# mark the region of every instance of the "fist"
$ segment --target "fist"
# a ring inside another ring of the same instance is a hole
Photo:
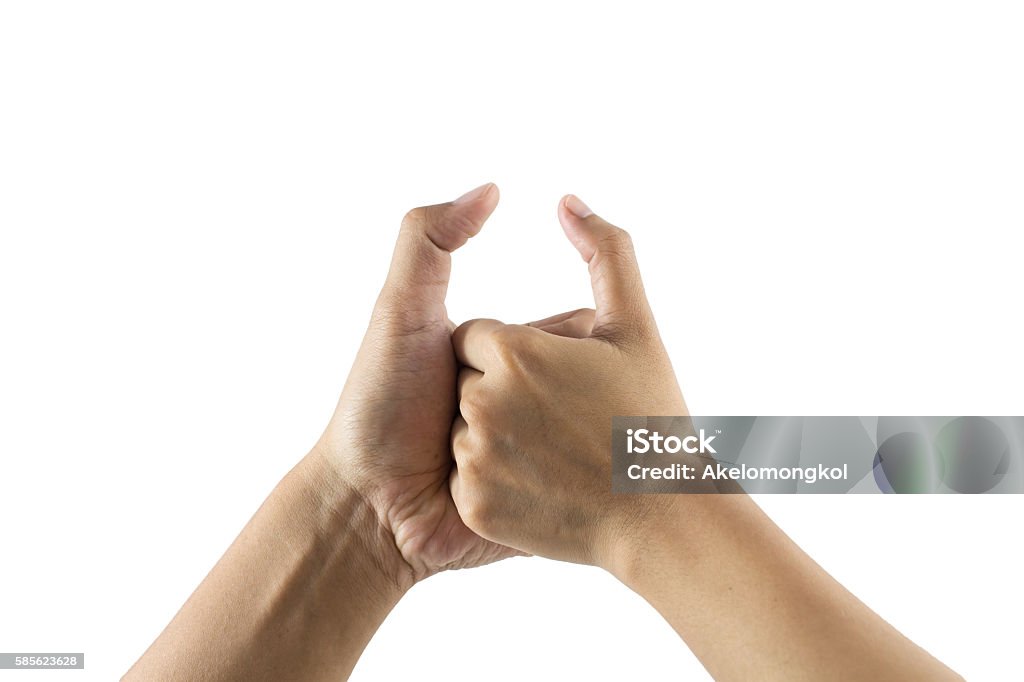
[[[453,347],[462,366],[458,379],[459,412],[450,435],[456,464],[450,479],[452,497],[463,521],[473,532],[498,544],[554,559],[607,566],[617,538],[638,514],[644,513],[645,497],[611,494],[611,417],[618,415],[686,415],[686,407],[648,305],[629,234],[594,215],[580,200],[570,195],[561,202],[558,216],[565,233],[588,264],[597,310],[579,310],[525,325],[509,325],[493,320],[472,320],[454,330]]]

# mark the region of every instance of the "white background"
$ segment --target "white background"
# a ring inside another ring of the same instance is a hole
[[[0,7],[0,651],[86,651],[86,673],[0,673],[0,679],[112,679],[125,671],[165,625],[280,477],[314,443],[333,408],[384,273],[401,215],[415,205],[445,201],[487,180],[499,183],[503,202],[480,236],[457,254],[448,310],[456,322],[478,315],[523,321],[591,303],[586,269],[556,224],[556,201],[569,191],[633,233],[653,305],[690,406],[695,414],[1024,414],[1020,295],[1024,173],[1024,16],[1013,2],[705,3],[387,3],[17,2]],[[974,681],[1020,679],[1023,497],[802,497],[760,499],[769,514],[836,577],[913,639]],[[653,609],[596,569],[521,558],[483,569],[442,575],[416,587],[387,620],[359,663],[354,679],[706,679],[706,673]]]

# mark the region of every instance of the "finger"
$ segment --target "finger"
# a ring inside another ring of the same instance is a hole
[[[461,520],[472,531],[477,534],[477,530],[471,527],[467,520],[472,503],[472,497],[475,493],[471,482],[466,480],[466,475],[460,471],[458,465],[451,468],[448,482],[450,495]]]
[[[462,484],[460,475],[456,466],[451,469],[449,476],[449,490],[458,511],[459,501],[461,500],[462,492]]]
[[[464,457],[466,450],[464,447],[466,437],[469,431],[469,426],[465,419],[460,416],[456,416],[451,431],[451,444],[453,455],[456,460],[456,465],[458,466],[460,458]]]
[[[528,326],[534,327],[550,334],[573,338],[586,338],[591,336],[596,312],[592,309],[585,308],[550,317],[544,320],[528,323]]]
[[[491,339],[496,331],[507,326],[499,321],[490,319],[478,319],[465,322],[454,330],[452,337],[452,343],[456,357],[462,365],[484,372],[491,366],[495,359],[492,352]]]
[[[546,318],[527,323],[530,326],[540,328],[549,325],[561,322],[576,315],[585,311],[594,312],[592,309],[578,309],[571,311],[565,312],[550,316]]]
[[[468,392],[471,393],[476,387],[485,374],[470,367],[462,367],[459,372],[457,382],[457,391],[458,401],[461,402]]]
[[[457,416],[454,421],[451,434],[451,444],[455,465],[451,469],[449,475],[449,488],[452,499],[461,518],[465,521],[468,501],[466,496],[470,491],[466,486],[464,475],[460,471],[460,467],[468,472],[466,461],[469,456],[470,450],[466,445],[469,428],[465,420]]]
[[[404,310],[424,309],[444,302],[451,269],[450,253],[465,244],[468,239],[477,234],[496,206],[499,198],[498,189],[492,182],[472,190],[452,202],[413,209],[404,218],[394,251],[387,279],[380,298],[386,303],[400,304]]]
[[[640,272],[628,232],[605,221],[594,213],[579,198],[568,194],[559,204],[558,217],[565,233],[582,257],[588,263],[596,306],[593,335],[612,338],[643,334],[648,330],[653,321],[643,288]]]

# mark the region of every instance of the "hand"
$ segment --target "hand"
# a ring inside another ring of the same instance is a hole
[[[401,558],[398,581],[405,586],[443,569],[473,567],[516,554],[513,550],[488,541],[468,529],[458,515],[447,485],[452,464],[449,436],[455,410],[456,364],[451,342],[451,325],[444,304],[451,266],[450,253],[477,234],[499,201],[497,187],[489,183],[452,202],[414,209],[404,218],[387,280],[379,296],[365,336],[334,415],[315,451],[328,461],[342,483],[355,491],[370,505]]]
[[[452,496],[465,523],[476,533],[497,543],[549,558],[607,566],[613,559],[615,537],[650,503],[650,496],[611,495],[611,417],[617,415],[686,415],[686,407],[644,293],[629,234],[593,214],[580,200],[570,194],[559,206],[558,217],[567,236],[588,264],[597,310],[580,310],[528,325],[507,325],[494,320],[473,320],[458,327],[453,336],[456,353],[463,366],[458,381],[460,413],[452,430],[452,448],[458,466],[451,476]]]

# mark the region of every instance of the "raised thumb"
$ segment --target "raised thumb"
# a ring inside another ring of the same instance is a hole
[[[495,184],[489,183],[468,192],[452,202],[416,208],[408,212],[404,217],[387,278],[379,303],[400,305],[405,309],[421,309],[434,304],[443,304],[451,271],[450,253],[460,247],[479,231],[496,206],[500,195]]]
[[[559,204],[558,217],[567,237],[588,264],[595,302],[596,311],[592,336],[606,337],[613,340],[642,336],[653,328],[653,318],[645,295],[638,265],[630,236],[626,231],[607,222],[595,214],[575,195],[566,195]]]

